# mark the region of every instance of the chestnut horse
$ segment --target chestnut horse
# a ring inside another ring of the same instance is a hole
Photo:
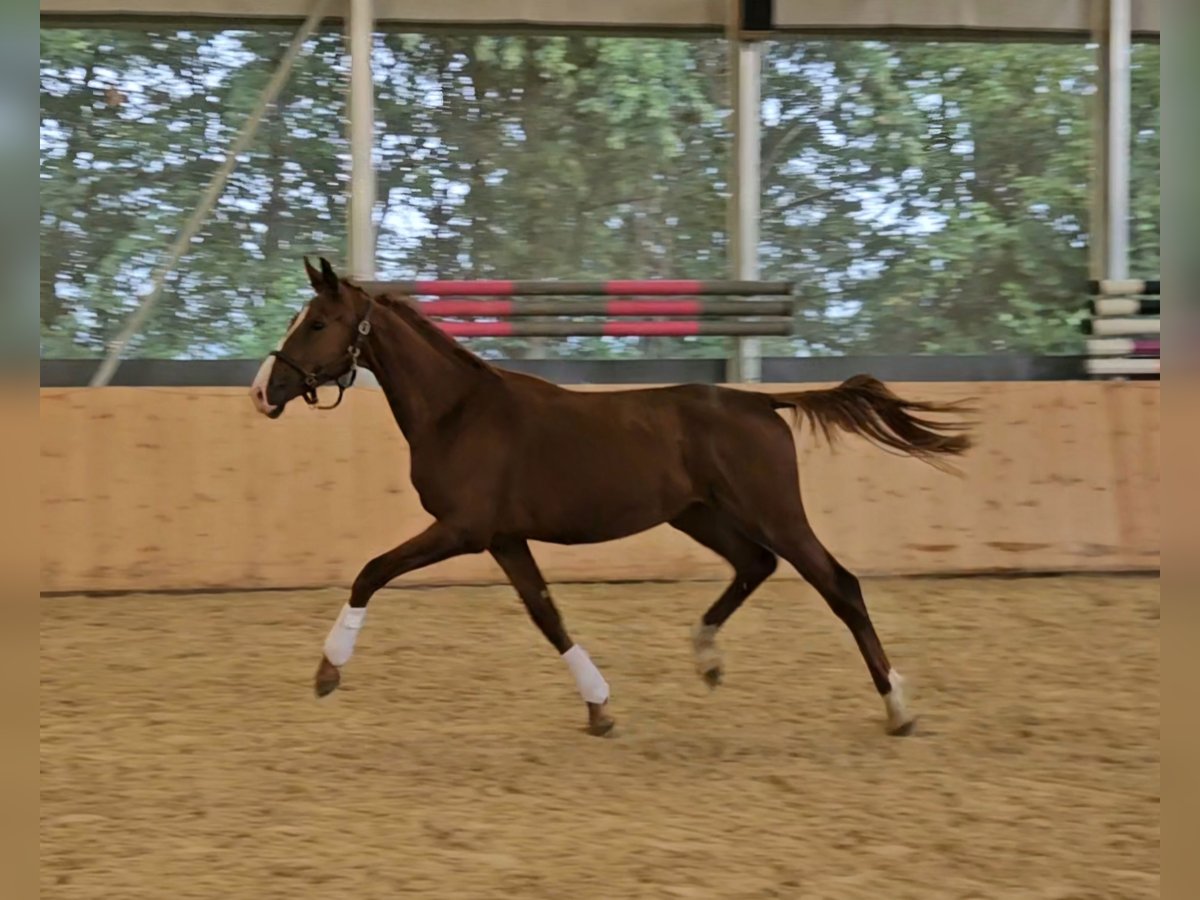
[[[827,551],[809,525],[801,499],[793,429],[776,410],[791,410],[827,435],[837,428],[947,469],[943,456],[961,455],[971,445],[963,422],[933,423],[918,414],[960,412],[963,406],[903,400],[873,377],[858,375],[831,389],[766,393],[703,385],[584,393],[494,367],[469,352],[402,298],[375,296],[337,275],[325,258],[318,269],[304,261],[315,295],[292,321],[277,350],[263,362],[250,391],[257,410],[274,419],[298,396],[315,405],[317,386],[336,383],[339,402],[360,364],[374,374],[411,449],[411,479],[423,506],[436,519],[427,529],[364,565],[326,640],[314,684],[319,697],[337,688],[373,595],[398,576],[459,555],[488,552],[505,572],[533,621],[563,659],[588,707],[588,732],[602,736],[612,730],[608,684],[585,650],[569,636],[527,542],[578,544],[610,541],[668,523],[730,562],[734,579],[692,629],[697,672],[713,687],[723,678],[716,633],[752,592],[774,572],[780,556],[816,589],[852,633],[886,710],[886,731],[898,735],[910,732],[915,719],[905,704],[902,679],[892,667],[870,620],[858,580]]]

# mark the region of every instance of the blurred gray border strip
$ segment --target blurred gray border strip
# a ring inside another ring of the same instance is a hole
[[[1043,381],[1088,380],[1083,356],[1043,356],[997,355],[989,356],[860,356],[793,358],[768,357],[762,360],[762,381],[772,383],[834,382],[864,371],[887,381],[942,382],[979,381]],[[560,384],[642,384],[719,383],[724,377],[724,359],[565,360],[545,359],[541,360],[496,360],[499,367],[534,374]],[[260,360],[211,360],[195,361],[131,359],[124,362],[111,383],[116,386],[177,387],[248,387],[260,364]],[[98,360],[41,359],[40,367],[42,387],[85,387],[98,366]]]

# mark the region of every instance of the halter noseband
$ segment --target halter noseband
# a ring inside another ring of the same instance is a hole
[[[374,302],[369,299],[367,309],[363,317],[357,324],[355,337],[345,353],[350,362],[350,369],[340,377],[333,379],[322,374],[320,365],[309,371],[279,350],[272,351],[269,356],[277,358],[294,370],[303,378],[304,388],[300,395],[310,407],[322,410],[334,409],[341,404],[345,391],[355,383],[362,343],[371,332],[370,313]],[[338,397],[334,403],[324,406],[318,405],[317,388],[331,381],[338,387]]]

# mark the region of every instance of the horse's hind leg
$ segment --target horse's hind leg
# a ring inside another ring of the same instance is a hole
[[[723,468],[726,475],[718,493],[718,509],[736,523],[745,534],[787,561],[815,588],[849,630],[859,648],[873,682],[886,707],[888,733],[907,734],[915,722],[905,706],[902,680],[891,666],[869,616],[858,579],[846,569],[822,545],[809,524],[801,498],[794,440],[783,420],[775,416],[760,435],[747,430],[739,433],[752,443],[741,443],[730,453]],[[757,458],[746,452],[748,447],[758,453]]]
[[[820,593],[835,614],[849,629],[865,661],[874,685],[884,701],[887,714],[887,730],[891,735],[905,735],[911,732],[916,720],[906,707],[902,678],[892,667],[876,633],[868,612],[858,579],[841,565],[821,543],[800,511],[800,521],[791,524],[786,536],[772,541],[772,546]]]
[[[741,605],[776,569],[777,559],[774,553],[744,535],[729,517],[710,507],[694,504],[668,523],[728,561],[734,568],[733,580],[721,595],[708,609],[694,628],[692,637],[697,671],[712,688],[720,683],[723,673],[722,657],[715,641],[718,630]]]
[[[607,735],[616,722],[608,713],[609,686],[586,652],[569,637],[543,577],[524,540],[498,541],[489,551],[504,571],[521,598],[527,611],[537,627],[563,658],[575,679],[578,688],[587,705],[589,717],[588,733],[599,736]]]

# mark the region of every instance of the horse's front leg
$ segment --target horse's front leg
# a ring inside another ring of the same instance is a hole
[[[340,670],[350,660],[371,597],[393,579],[407,573],[461,554],[481,551],[482,547],[473,545],[460,531],[436,521],[429,528],[395,548],[373,559],[365,565],[353,583],[350,599],[341,609],[325,641],[323,655],[315,676],[315,692],[318,697],[325,697],[339,686],[341,676]]]
[[[598,736],[608,735],[613,729],[615,722],[608,709],[609,686],[584,649],[573,642],[567,632],[542,575],[525,541],[521,540],[498,541],[489,550],[504,571],[521,598],[527,611],[537,627],[564,660],[588,709],[588,733]]]

